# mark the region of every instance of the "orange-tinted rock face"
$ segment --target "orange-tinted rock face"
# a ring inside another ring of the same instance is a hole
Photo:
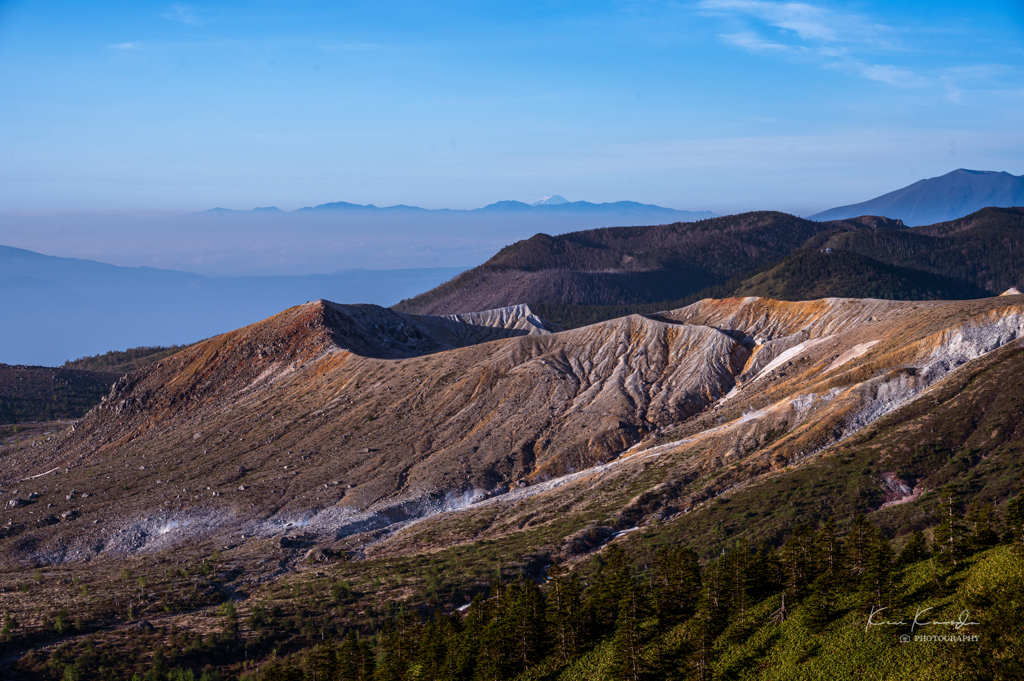
[[[90,498],[72,500],[83,519],[102,518],[104,526],[83,539],[67,528],[41,528],[31,551],[42,560],[70,560],[98,552],[120,553],[157,548],[218,532],[267,537],[299,522],[328,539],[502,495],[511,488],[547,489],[555,480],[613,460],[639,459],[653,448],[699,475],[743,461],[751,475],[800,462],[917,396],[961,364],[1015,340],[1024,330],[1024,308],[1009,297],[957,303],[923,303],[832,299],[793,304],[755,298],[705,301],[654,317],[631,316],[557,334],[523,307],[448,318],[405,315],[373,306],[341,306],[321,301],[292,308],[274,317],[199,344],[118,382],[107,399],[53,446],[36,452],[33,459],[3,470],[4,485],[35,473],[47,495],[64,500],[65,488],[90,491]]]

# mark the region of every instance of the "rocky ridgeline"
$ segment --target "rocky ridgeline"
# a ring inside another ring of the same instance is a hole
[[[614,493],[618,471],[657,459],[685,480],[709,480],[727,466],[748,483],[767,472],[803,462],[910,401],[964,364],[1018,339],[1024,329],[1024,309],[1013,296],[954,303],[832,299],[792,304],[757,298],[706,301],[655,317],[631,316],[561,333],[521,307],[448,317],[420,317],[366,305],[348,306],[318,301],[199,344],[121,380],[102,404],[63,437],[6,472],[6,483],[36,475],[43,494],[55,499],[54,513],[76,510],[82,518],[56,527],[25,528],[13,552],[19,558],[50,562],[164,549],[204,537],[248,541],[305,533],[304,549],[360,534],[385,542],[389,531],[416,519],[534,495],[568,499]],[[64,503],[59,495],[74,487],[89,488],[93,496]],[[711,492],[688,491],[677,503],[692,506]]]

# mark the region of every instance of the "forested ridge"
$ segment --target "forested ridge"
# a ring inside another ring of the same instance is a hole
[[[807,300],[828,297],[863,297],[904,300],[964,299],[996,295],[1024,281],[1024,208],[987,208],[959,220],[909,229],[896,221],[871,216],[820,224],[779,213],[759,212],[675,225],[593,230],[557,236],[539,235],[504,248],[484,265],[464,273],[444,285],[394,306],[407,312],[444,313],[488,305],[529,304],[538,315],[569,329],[630,314],[647,314],[682,307],[705,298],[757,295],[785,300]]]
[[[79,418],[85,414],[109,392],[112,384],[121,376],[117,373],[31,366],[0,364],[0,425]]]
[[[395,310],[421,314],[436,314],[471,311],[485,305],[499,307],[513,303],[504,300],[501,295],[518,295],[528,304],[636,305],[685,298],[705,288],[721,284],[738,274],[755,270],[785,257],[809,238],[833,227],[777,212],[763,211],[686,223],[637,227],[603,228],[553,236],[540,234],[506,247],[483,264],[430,291],[394,305]]]
[[[109,351],[105,353],[66,361],[63,366],[65,368],[97,371],[127,373],[144,367],[166,358],[195,343],[183,345],[161,346],[144,346],[129,348],[123,351]]]

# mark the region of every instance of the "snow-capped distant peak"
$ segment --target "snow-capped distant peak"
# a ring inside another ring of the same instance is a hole
[[[559,195],[550,195],[542,198],[538,201],[531,204],[532,206],[551,205],[558,205],[568,203],[566,199]]]

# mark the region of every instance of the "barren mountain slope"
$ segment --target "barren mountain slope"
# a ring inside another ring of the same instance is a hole
[[[341,306],[320,302],[292,309],[256,325],[209,340],[119,381],[108,398],[52,449],[40,447],[21,460],[6,459],[4,483],[52,471],[31,484],[58,513],[74,509],[103,522],[84,544],[70,542],[64,528],[41,528],[23,548],[49,560],[82,557],[89,551],[125,551],[162,545],[176,538],[163,528],[193,524],[196,529],[273,534],[288,524],[314,519],[326,531],[341,533],[467,502],[527,481],[556,475],[611,458],[655,428],[687,418],[728,392],[749,351],[721,331],[633,317],[554,335],[530,325],[538,333],[459,348],[454,340],[493,336],[495,328],[467,325],[452,319],[412,317],[369,306]],[[469,319],[500,321],[507,316],[496,313]],[[90,494],[65,499],[73,489]]]
[[[885,501],[907,499],[916,483],[942,466],[923,467],[914,451],[914,435],[922,426],[902,423],[925,419],[936,429],[930,410],[940,408],[951,414],[944,428],[954,427],[959,393],[973,384],[971,376],[1011,361],[1018,367],[1024,324],[1024,297],[959,303],[905,303],[865,300],[826,300],[791,304],[756,298],[706,301],[672,313],[667,319],[725,330],[755,346],[732,393],[698,416],[645,439],[612,462],[488,500],[450,514],[437,515],[376,543],[368,553],[380,556],[409,553],[427,544],[438,546],[529,531],[545,550],[563,556],[591,550],[609,538],[611,531],[627,529],[650,520],[673,521],[674,533],[692,536],[727,517],[736,533],[764,539],[772,529],[752,530],[726,512],[694,520],[688,515],[720,496],[741,495],[765,514],[793,519],[771,503],[793,504],[787,480],[807,465],[814,472],[801,478],[810,486],[800,504],[807,519],[827,519],[831,507],[848,513],[844,474],[857,486],[855,511],[876,509]],[[854,466],[849,458],[829,464],[848,437],[871,431],[855,440],[877,460],[891,442],[909,464]],[[776,503],[755,502],[760,489],[772,490]],[[900,480],[898,471],[917,470],[916,477]],[[1004,443],[1012,432],[1003,426],[998,443]],[[886,432],[886,439],[871,441],[877,431]],[[965,397],[973,410],[977,398]]]
[[[621,508],[631,497],[668,484],[680,511],[737,486],[752,485],[772,471],[809,462],[834,443],[913,399],[960,365],[1015,340],[1024,330],[1024,308],[1018,296],[973,301],[920,303],[835,299],[790,304],[756,298],[705,301],[655,318],[632,316],[553,335],[529,322],[530,334],[467,345],[495,334],[491,323],[515,330],[529,312],[497,312],[464,320],[407,316],[374,307],[311,303],[195,346],[119,382],[106,401],[57,441],[8,453],[2,461],[6,493],[19,499],[35,490],[41,497],[8,513],[7,556],[51,562],[166,548],[205,537],[271,537],[301,527],[324,542],[467,506],[470,516],[529,499],[504,522],[472,523],[464,538],[522,527],[527,509],[550,509],[538,522],[556,522],[597,505]],[[82,514],[55,525],[39,519],[69,511]],[[375,551],[403,545],[383,541]]]

